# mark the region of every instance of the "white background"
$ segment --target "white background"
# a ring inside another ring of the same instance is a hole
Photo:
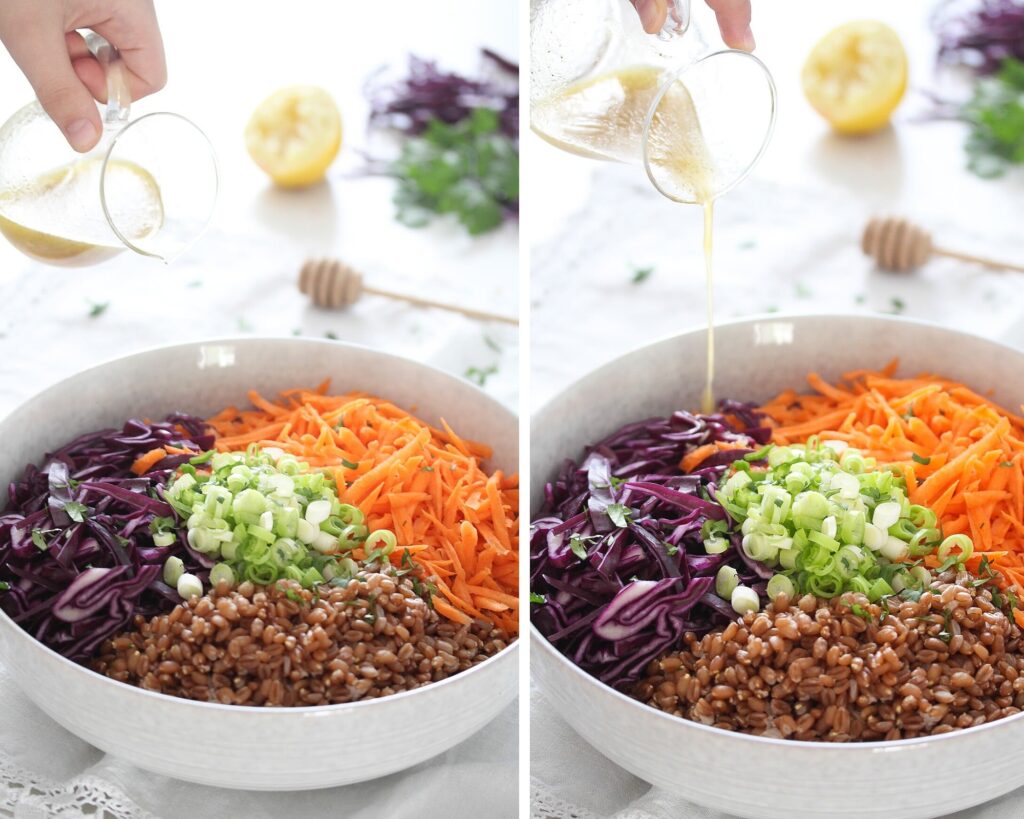
[[[478,49],[486,45],[513,59],[518,57],[517,8],[513,0],[374,3],[309,1],[231,3],[167,0],[157,3],[167,54],[170,82],[163,92],[132,107],[136,114],[168,109],[188,116],[208,132],[219,154],[222,196],[212,229],[183,259],[169,267],[127,253],[103,266],[71,270],[44,266],[26,259],[0,239],[0,417],[48,384],[102,360],[154,345],[223,335],[322,336],[329,331],[341,338],[422,360],[461,376],[470,368],[499,368],[485,387],[508,405],[517,406],[518,341],[516,329],[369,298],[346,313],[331,313],[311,308],[295,286],[298,269],[306,256],[337,255],[364,272],[369,283],[513,315],[518,308],[517,224],[473,240],[451,222],[413,231],[393,221],[391,180],[358,177],[368,114],[361,87],[372,71],[387,63],[403,70],[408,52],[440,60],[441,66],[473,74],[479,66]],[[14,797],[20,799],[17,816],[48,816],[65,800],[91,801],[122,790],[136,806],[162,816],[314,816],[325,815],[425,817],[441,803],[455,816],[514,815],[517,733],[514,707],[470,741],[434,761],[376,783],[308,794],[244,795],[187,785],[142,773],[126,762],[106,757],[55,726],[15,689],[0,668],[0,817]],[[277,192],[246,154],[242,133],[252,109],[279,86],[297,83],[319,84],[335,96],[344,120],[344,147],[325,184],[303,191]],[[0,48],[0,120],[32,100],[31,88]],[[92,303],[110,303],[101,316],[89,318]],[[36,793],[14,793],[11,787],[32,782]]]

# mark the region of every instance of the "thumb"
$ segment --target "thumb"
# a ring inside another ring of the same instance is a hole
[[[655,34],[661,31],[667,18],[668,10],[668,0],[630,0],[640,18],[641,24],[645,32],[649,34]]]
[[[18,37],[11,54],[31,84],[42,107],[61,130],[72,148],[79,152],[85,152],[96,146],[101,134],[101,121],[92,95],[80,79],[72,65],[63,33],[53,29],[52,34],[39,31],[35,37],[27,36]]]

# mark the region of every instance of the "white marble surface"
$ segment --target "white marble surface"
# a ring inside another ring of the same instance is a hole
[[[936,89],[935,45],[927,24],[933,2],[754,0],[754,27],[759,55],[772,71],[779,89],[779,117],[773,143],[751,178],[716,204],[716,314],[720,319],[765,312],[900,312],[1024,346],[1024,290],[1021,279],[942,259],[913,275],[897,276],[877,272],[857,248],[865,219],[877,213],[906,215],[927,226],[946,246],[1024,262],[1020,217],[1024,174],[1017,172],[997,181],[978,180],[964,170],[963,125],[913,121],[926,106],[921,89]],[[630,349],[705,323],[700,210],[660,199],[638,168],[606,165],[568,156],[531,135],[524,141],[524,233],[529,237],[532,269],[529,403],[533,412],[576,378]],[[910,55],[910,87],[891,128],[860,140],[835,137],[805,101],[799,83],[799,70],[813,42],[834,24],[858,17],[884,19],[900,32]],[[532,816],[540,818],[569,815],[593,819],[725,818],[651,787],[603,758],[567,726],[545,698],[535,691],[531,703]],[[992,819],[1021,815],[1023,796],[1018,792],[964,815]],[[699,26],[709,33],[707,9],[693,0]],[[635,269],[651,267],[654,272],[640,284],[631,283]],[[956,92],[944,77],[938,90]],[[835,344],[844,344],[842,328],[837,326]]]
[[[170,109],[190,116],[208,132],[219,154],[222,195],[211,231],[181,260],[169,267],[127,253],[104,265],[71,271],[30,262],[0,239],[0,417],[49,384],[100,361],[151,346],[222,335],[332,335],[425,361],[462,377],[469,368],[497,368],[484,388],[513,408],[518,402],[518,331],[370,297],[346,313],[331,313],[311,308],[295,287],[298,268],[307,255],[337,255],[360,269],[376,284],[509,314],[518,310],[517,225],[474,240],[450,222],[412,231],[393,221],[390,180],[357,177],[367,111],[361,88],[368,74],[383,64],[403,65],[408,52],[439,59],[444,66],[469,72],[477,68],[479,47],[488,46],[515,59],[518,54],[517,10],[513,2],[473,3],[455,0],[391,4],[254,1],[245,5],[179,0],[157,4],[168,56],[169,84],[157,97],[137,103],[135,113]],[[127,807],[110,815],[321,815],[343,803],[353,815],[430,816],[442,792],[466,795],[453,804],[454,815],[478,815],[482,804],[502,817],[515,815],[517,722],[514,710],[507,711],[489,730],[437,760],[385,781],[326,792],[249,798],[152,777],[95,751],[60,729],[20,697],[0,667],[0,711],[18,716],[17,722],[0,720],[8,731],[0,755],[0,816],[78,815],[84,807],[125,795]],[[302,192],[276,192],[245,152],[241,133],[253,107],[278,86],[310,82],[327,88],[339,104],[345,127],[344,147],[325,184]],[[31,100],[31,88],[0,48],[0,118]],[[98,317],[88,315],[96,303],[108,305]]]

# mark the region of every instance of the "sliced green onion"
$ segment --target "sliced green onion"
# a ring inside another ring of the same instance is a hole
[[[790,578],[782,574],[776,574],[768,581],[766,590],[768,598],[773,600],[781,594],[791,598],[795,595],[795,587]]]
[[[223,563],[218,563],[210,570],[210,579],[211,585],[216,586],[221,582],[225,581],[232,587],[235,583],[235,574],[230,565]]]
[[[931,584],[934,578],[931,572],[926,567],[918,565],[911,568],[909,572],[910,577],[916,581],[916,585],[920,588],[926,588]]]
[[[937,556],[941,562],[949,558],[954,548],[958,549],[958,559],[961,564],[972,556],[974,549],[973,542],[970,537],[964,534],[953,534],[944,539],[937,549]]]
[[[185,572],[183,561],[179,557],[172,556],[167,558],[163,566],[162,579],[169,586],[176,587],[179,579]]]
[[[742,615],[748,612],[757,612],[760,608],[760,601],[758,595],[753,589],[743,585],[737,585],[731,590],[730,601],[733,608],[737,613]]]
[[[730,599],[733,591],[739,584],[739,577],[736,569],[727,565],[719,568],[716,576],[715,585],[715,589],[718,596],[726,600]]]
[[[875,461],[841,441],[819,442],[813,435],[805,444],[777,447],[759,455],[765,461],[753,465],[745,460],[735,461],[715,496],[742,535],[742,547],[746,556],[767,566],[791,583],[796,595],[809,593],[828,598],[853,590],[875,599],[924,582],[900,563],[909,556],[920,557],[933,553],[941,538],[935,513],[926,507],[909,502],[903,473],[878,468]],[[706,523],[700,532],[707,552],[723,549],[729,535],[717,521],[714,529]],[[963,555],[971,548],[953,540],[946,549]]]
[[[195,575],[188,573],[181,574],[176,583],[176,589],[179,595],[184,599],[195,597],[202,596],[203,592],[202,582]]]
[[[164,494],[186,526],[188,544],[195,550],[219,562],[211,576],[212,584],[218,579],[247,580],[264,586],[282,578],[292,578],[307,587],[324,581],[321,554],[330,555],[364,546],[369,535],[362,512],[355,506],[340,503],[333,479],[322,471],[311,472],[307,465],[273,447],[263,450],[252,444],[245,452],[217,453],[209,456],[210,471],[200,473],[194,469],[175,478]],[[366,551],[376,557],[387,556],[398,546],[393,533],[383,530],[375,533]],[[154,543],[172,545],[176,534],[159,528],[154,534]],[[341,572],[336,562],[331,572],[336,576]]]
[[[936,515],[934,511],[926,507],[914,504],[910,506],[909,515],[912,522],[918,527],[924,529],[932,529],[936,528],[938,524]]]
[[[378,544],[384,544],[380,548],[383,555],[391,554],[397,546],[397,539],[393,532],[386,530],[375,530],[366,537],[364,548],[368,551],[378,548]]]
[[[723,553],[728,550],[731,544],[729,540],[724,537],[717,536],[704,540],[703,544],[706,554],[718,554]]]
[[[164,531],[166,532],[158,532],[153,535],[153,541],[155,546],[163,548],[172,545],[177,539],[176,533]]]

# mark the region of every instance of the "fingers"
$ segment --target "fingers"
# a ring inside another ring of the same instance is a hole
[[[79,78],[72,64],[63,32],[48,20],[34,20],[30,18],[25,20],[17,38],[11,38],[8,46],[12,56],[28,79],[41,105],[62,131],[73,148],[80,152],[88,151],[98,142],[101,131],[100,119],[92,94]]]
[[[98,102],[105,103],[107,98],[107,90],[105,73],[103,68],[89,50],[82,35],[75,31],[65,34],[66,47],[74,70],[79,79]]]
[[[164,49],[152,0],[124,0],[117,5],[117,11],[104,23],[91,26],[94,30],[118,48],[126,68],[132,100],[136,100],[160,90],[166,85],[167,75]]]
[[[750,0],[707,0],[707,4],[715,13],[724,42],[728,47],[749,51],[753,51],[755,47],[755,41],[750,27],[751,17],[751,7]]]
[[[667,18],[668,10],[668,0],[631,0],[640,18],[645,33],[654,34],[660,32]]]

